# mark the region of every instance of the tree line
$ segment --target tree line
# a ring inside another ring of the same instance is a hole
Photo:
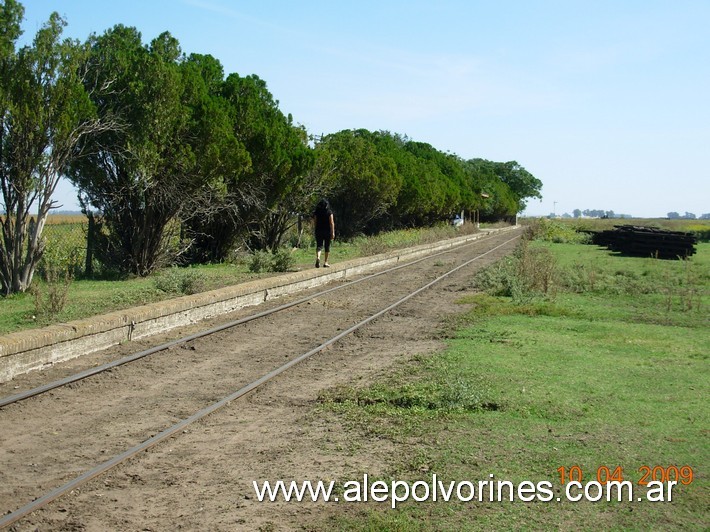
[[[574,209],[572,216],[567,215],[566,217],[570,217],[579,218],[583,216],[593,218],[631,218],[632,216],[628,214],[620,214],[616,213],[612,210],[594,209],[588,209],[582,210],[578,209]]]
[[[592,209],[588,209],[582,210],[578,209],[574,209],[572,215],[565,213],[560,217],[565,218],[579,218],[583,217],[600,218],[633,218],[633,216],[629,214],[620,214],[616,213],[612,210]],[[676,212],[670,212],[666,214],[668,219],[684,219],[688,220],[697,219],[710,219],[710,213],[706,213],[696,217],[695,213],[685,212],[684,216]],[[551,213],[549,217],[555,217],[555,213]]]
[[[693,220],[697,219],[704,220],[710,219],[710,213],[705,213],[698,216],[692,213],[686,211],[685,214],[682,215],[677,212],[667,212],[667,219],[678,219]]]
[[[526,198],[539,197],[542,183],[515,161],[468,160],[388,131],[346,130],[314,138],[288,114],[283,113],[264,81],[255,75],[227,74],[218,59],[209,55],[185,54],[168,31],[146,44],[136,28],[117,25],[103,33],[90,35],[85,42],[61,38],[66,21],[54,12],[29,45],[17,48],[25,8],[15,0],[3,0],[0,4],[0,181],[2,188],[2,234],[0,240],[0,278],[4,295],[27,290],[44,250],[42,234],[47,215],[58,206],[52,196],[60,179],[65,176],[78,188],[81,207],[94,228],[93,251],[102,264],[122,272],[144,276],[179,257],[184,264],[222,261],[235,246],[244,245],[252,249],[278,250],[288,232],[306,216],[320,197],[329,197],[337,216],[340,238],[398,228],[430,225],[461,211],[480,211],[482,219],[498,219],[524,210]]]

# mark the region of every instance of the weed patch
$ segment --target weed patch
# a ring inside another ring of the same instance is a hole
[[[29,291],[33,297],[34,309],[34,313],[33,318],[37,320],[41,323],[50,321],[56,318],[64,309],[67,304],[69,289],[73,279],[71,272],[67,270],[63,271],[46,266],[39,271],[42,278],[42,282],[33,284]]]
[[[540,298],[553,298],[556,290],[558,274],[556,260],[548,248],[540,247],[531,247],[527,240],[522,240],[513,255],[504,259],[479,273],[475,281],[477,286],[491,295],[511,297],[516,303],[527,303]]]
[[[204,290],[205,284],[205,277],[203,273],[198,270],[191,268],[179,268],[174,266],[164,271],[158,276],[154,280],[155,287],[161,291],[170,294],[179,294],[190,295],[198,293]]]
[[[286,272],[292,269],[295,264],[295,258],[289,249],[282,248],[274,253],[262,250],[258,250],[253,253],[249,260],[249,270],[254,273],[275,272]]]
[[[326,392],[320,398],[321,403],[335,403],[360,406],[378,406],[397,409],[428,411],[444,413],[461,412],[474,412],[500,409],[501,405],[489,399],[489,390],[481,383],[450,374],[451,375],[438,375],[436,380],[423,379],[413,383],[393,386],[379,385],[363,389],[342,388]]]
[[[369,256],[386,252],[386,251],[435,242],[477,232],[477,228],[472,223],[466,223],[460,227],[456,227],[446,224],[439,225],[429,228],[407,229],[384,233],[372,236],[361,236],[353,239],[352,244],[358,248],[363,256]]]
[[[545,218],[540,218],[531,221],[527,227],[528,238],[531,240],[537,240],[555,243],[570,243],[585,244],[590,242],[592,237],[587,233],[578,231],[575,227],[558,221]]]
[[[285,248],[281,248],[273,255],[272,260],[272,270],[275,272],[286,272],[292,270],[295,265],[295,259],[293,255],[290,250]]]

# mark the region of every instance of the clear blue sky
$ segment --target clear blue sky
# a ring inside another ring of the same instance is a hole
[[[211,54],[222,62],[226,73],[255,74],[264,79],[284,113],[289,113],[313,135],[357,128],[397,132],[467,159],[477,157],[498,161],[516,160],[543,182],[543,201],[530,201],[526,214],[571,213],[574,208],[602,209],[639,216],[665,216],[668,211],[710,213],[710,0],[539,0],[396,0],[319,1],[139,0],[108,1],[54,0],[25,0],[24,39],[30,39],[54,10],[67,19],[66,36],[84,40],[91,32],[100,33],[118,23],[139,28],[146,44],[166,29],[178,39],[184,53]],[[63,188],[59,198],[67,208],[76,208],[74,194]]]

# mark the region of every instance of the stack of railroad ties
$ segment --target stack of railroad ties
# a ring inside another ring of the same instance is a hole
[[[683,259],[691,256],[696,253],[695,244],[697,244],[697,237],[691,233],[672,231],[646,227],[629,225],[618,225],[614,229],[593,233],[592,238],[593,244],[604,246],[611,250],[626,255],[653,257],[665,259]]]

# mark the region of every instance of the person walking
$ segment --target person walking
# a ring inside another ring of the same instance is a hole
[[[331,242],[335,237],[335,228],[333,212],[327,199],[321,199],[318,203],[313,213],[316,242],[317,246],[315,267],[319,268],[321,264],[321,251],[324,250],[324,255],[323,268],[331,267],[328,262]]]

